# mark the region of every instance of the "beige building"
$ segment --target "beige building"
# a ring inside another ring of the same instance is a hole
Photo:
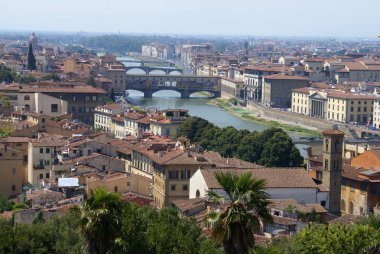
[[[61,137],[63,136],[53,135],[49,135],[39,134],[38,138],[33,140],[32,138],[29,142],[28,153],[28,168],[27,181],[34,185],[42,185],[46,181],[55,181],[61,175],[56,175],[53,170],[53,165],[58,164],[58,160],[56,156],[56,150],[60,147],[64,146],[68,142]]]
[[[7,144],[1,143],[0,146],[0,194],[4,195],[6,198],[10,197],[14,197],[22,193],[22,187],[26,182],[26,170],[27,162],[24,161],[24,152],[8,147]]]
[[[107,133],[111,133],[112,117],[115,116],[120,115],[122,111],[122,106],[119,104],[107,104],[105,105],[96,107],[94,111],[94,127],[95,129],[99,129],[104,131]]]
[[[227,98],[232,98],[236,97],[238,98],[243,96],[242,91],[244,83],[242,80],[237,80],[225,77],[222,77],[221,80],[221,96]]]
[[[293,89],[300,88],[308,86],[309,80],[304,77],[287,75],[279,74],[272,75],[266,76],[263,79],[262,102],[264,105],[276,108],[288,108],[291,106],[292,92]]]
[[[355,122],[359,124],[367,125],[371,123],[373,118],[373,105],[375,100],[375,96],[370,94],[366,94],[347,92],[334,89],[325,89],[327,90],[304,87],[306,88],[300,88],[292,90],[292,102],[291,111],[297,113],[311,116],[324,119],[347,123],[351,122]]]
[[[121,194],[131,192],[146,196],[151,195],[151,179],[141,176],[133,174],[128,173],[114,172],[107,174],[87,173],[80,176],[79,179],[80,184],[85,186],[86,193],[89,194],[91,190],[93,190],[99,187],[104,187],[107,191],[112,192],[116,192]]]

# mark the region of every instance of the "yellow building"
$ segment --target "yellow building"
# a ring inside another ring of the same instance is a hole
[[[355,122],[359,124],[369,124],[372,122],[373,106],[375,100],[375,96],[370,94],[364,94],[348,92],[335,89],[326,89],[326,90],[307,87],[300,88],[292,90],[292,101],[291,112],[329,120],[346,123],[351,122]]]
[[[26,164],[24,161],[24,152],[10,148],[6,144],[2,143],[0,146],[0,165],[1,163],[0,172],[0,193],[6,197],[13,197],[18,195],[22,193],[22,186],[25,182],[26,178]]]

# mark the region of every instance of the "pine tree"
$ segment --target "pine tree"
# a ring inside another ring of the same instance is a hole
[[[33,53],[32,45],[30,42],[29,46],[28,59],[28,69],[31,70],[36,70],[37,68],[36,64],[36,60]]]

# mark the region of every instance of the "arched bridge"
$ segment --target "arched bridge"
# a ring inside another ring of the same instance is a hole
[[[126,85],[125,89],[127,90],[131,89],[136,90],[143,92],[145,98],[151,98],[153,93],[162,90],[173,90],[177,91],[181,94],[181,98],[189,98],[192,93],[204,91],[212,93],[216,97],[220,97],[221,85],[221,81],[220,77],[211,76],[167,75],[131,75],[127,74],[126,79]]]
[[[178,72],[182,74],[183,74],[183,70],[178,68],[172,67],[158,67],[140,66],[129,66],[125,68],[128,75],[128,71],[133,70],[131,69],[136,69],[141,70],[145,72],[145,74],[148,74],[153,71],[157,71],[158,70],[163,71],[167,74],[171,74],[173,72]]]

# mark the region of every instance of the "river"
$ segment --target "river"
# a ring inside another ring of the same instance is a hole
[[[220,127],[232,126],[238,129],[247,129],[251,131],[262,131],[271,127],[266,125],[242,119],[223,110],[215,106],[208,104],[209,99],[196,94],[189,99],[181,99],[179,92],[168,90],[163,90],[158,92],[153,95],[153,98],[144,98],[141,92],[133,90],[128,90],[127,100],[133,105],[140,106],[146,108],[164,109],[171,108],[181,108],[189,110],[189,115],[196,116],[203,118]],[[140,66],[140,63],[128,62],[128,60],[136,60],[131,58],[119,58],[125,66]],[[305,149],[309,145],[300,144],[296,145],[304,158],[306,155]],[[297,133],[289,133],[290,137],[297,139],[301,136],[305,136]],[[139,70],[134,69],[127,73],[135,74],[139,74]],[[311,143],[312,148],[320,146],[320,143],[315,144]]]

